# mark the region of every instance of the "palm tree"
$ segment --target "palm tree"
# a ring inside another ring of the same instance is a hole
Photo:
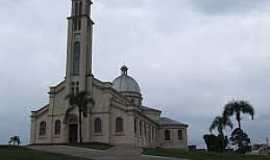
[[[236,116],[237,124],[238,122],[238,126],[241,130],[241,114],[249,114],[252,118],[253,121],[255,112],[253,106],[248,103],[250,102],[244,101],[236,101],[234,100],[232,101],[225,105],[225,106],[223,114],[224,117],[230,117],[234,115]]]
[[[223,130],[228,126],[229,127],[232,129],[233,128],[233,124],[229,118],[227,117],[225,117],[217,116],[212,123],[209,129],[212,134],[212,131],[215,129],[217,129],[217,130],[219,134],[219,135],[224,136]]]
[[[19,146],[21,142],[21,141],[19,136],[13,136],[11,137],[10,138],[10,139],[8,143],[11,144],[15,145],[16,144]]]
[[[71,108],[78,107],[79,121],[79,143],[82,143],[82,126],[81,128],[82,120],[82,113],[85,118],[87,115],[87,105],[90,101],[93,105],[94,104],[94,100],[92,98],[88,98],[88,95],[86,91],[82,91],[77,94],[73,94],[73,93],[66,96],[67,97],[65,98],[69,100],[69,104],[73,107]]]
[[[229,118],[220,116],[217,116],[214,120],[210,126],[209,131],[212,133],[213,130],[216,129],[217,129],[218,133],[218,136],[217,137],[219,142],[221,142],[219,147],[221,152],[225,149],[228,143],[227,135],[225,138],[223,131],[227,126],[231,128],[231,129],[233,128],[233,124]]]
[[[253,106],[248,103],[250,102],[244,101],[236,101],[234,100],[225,105],[225,106],[223,114],[224,117],[232,117],[234,114],[238,124],[238,128],[235,130],[240,130],[241,132],[241,134],[237,137],[238,149],[240,151],[244,149],[244,145],[243,145],[245,138],[243,133],[244,133],[241,127],[241,114],[249,114],[251,117],[253,121],[255,112]],[[233,138],[233,135],[232,136]]]

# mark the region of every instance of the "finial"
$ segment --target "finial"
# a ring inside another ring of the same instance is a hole
[[[128,67],[125,65],[124,64],[121,68],[122,73],[123,75],[127,75]]]

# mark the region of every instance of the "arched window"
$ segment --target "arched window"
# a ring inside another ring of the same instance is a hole
[[[102,122],[100,118],[96,118],[94,122],[95,123],[94,126],[94,132],[97,133],[101,133],[102,131]]]
[[[47,122],[43,121],[40,123],[39,134],[41,136],[47,135],[46,134],[46,123]]]
[[[137,118],[135,118],[134,121],[134,131],[136,135],[137,132]]]
[[[73,75],[79,75],[80,69],[79,70],[80,66],[80,42],[75,42],[73,48],[74,46],[73,53]]]
[[[56,135],[60,135],[61,133],[61,121],[60,120],[56,120],[55,122],[55,126],[54,133]]]
[[[119,118],[116,118],[116,132],[123,132],[124,128],[123,130],[123,119],[121,117],[117,117]]]
[[[170,140],[171,139],[170,130],[165,130],[164,134],[165,133],[164,137],[165,135],[165,140]]]

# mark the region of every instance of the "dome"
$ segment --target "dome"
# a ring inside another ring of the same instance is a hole
[[[120,92],[133,92],[140,93],[140,88],[138,84],[135,79],[134,79],[127,74],[128,68],[126,66],[122,66],[121,68],[122,74],[114,80],[113,79],[112,86],[115,90],[116,90]]]

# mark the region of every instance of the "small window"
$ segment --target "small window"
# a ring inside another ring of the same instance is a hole
[[[183,140],[183,131],[182,130],[178,130],[178,140]]]
[[[46,134],[46,123],[47,122],[43,121],[40,123],[39,134],[41,136],[47,135]]]
[[[61,121],[60,120],[56,120],[55,123],[55,130],[54,131],[55,135],[60,135],[61,133]]]
[[[147,135],[148,133],[148,138],[150,142],[151,140],[151,127],[150,124],[147,128],[148,132]]]
[[[137,118],[135,118],[134,121],[134,131],[136,135],[137,132]]]
[[[146,125],[148,124],[144,123],[144,134],[146,138],[147,134],[147,129]]]
[[[102,131],[102,122],[100,118],[96,118],[95,120],[94,131],[96,133],[101,133]]]
[[[123,119],[120,117],[119,116],[116,120],[116,132],[123,132],[124,128],[123,130]]]
[[[153,142],[154,138],[154,127],[152,127],[152,138],[151,136]]]
[[[164,135],[165,133],[164,137],[165,135],[165,140],[170,140],[171,139],[170,130],[165,130]]]
[[[140,124],[139,128],[140,126],[140,136],[142,136],[142,122],[141,120],[139,126]]]

